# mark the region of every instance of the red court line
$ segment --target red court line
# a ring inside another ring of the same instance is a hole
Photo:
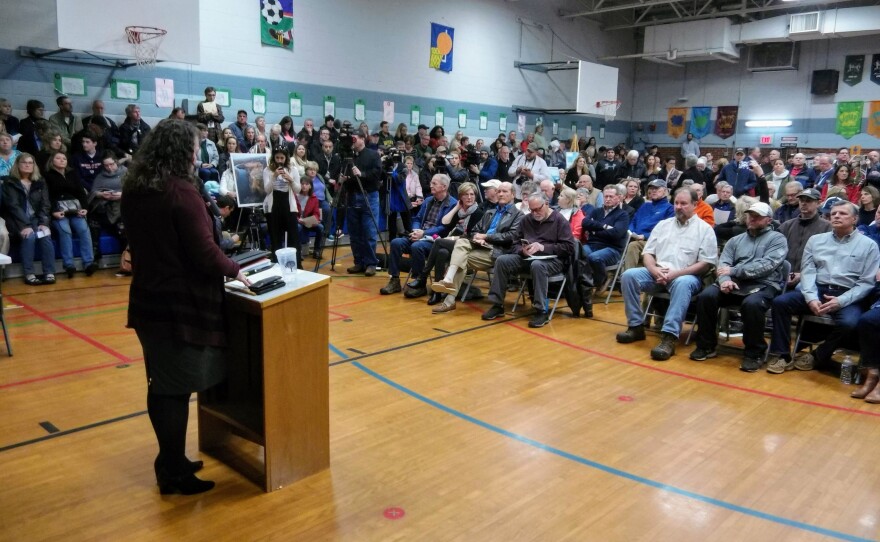
[[[372,297],[357,301],[345,303],[337,305],[330,306],[331,309],[335,308],[339,308],[363,303],[367,302],[374,301],[383,297],[384,296],[379,295]]]
[[[353,290],[364,292],[371,292],[371,290],[365,288],[350,286],[336,282],[335,281],[332,285]]]
[[[665,374],[720,387],[744,392],[775,399],[856,414],[876,417],[880,417],[880,412],[867,411],[820,402],[807,400],[779,394],[758,390],[687,374],[622,358],[580,346],[533,331],[509,321],[506,325],[521,331],[563,346],[609,359],[615,361]]]
[[[124,355],[80,332],[51,317],[47,314],[11,297],[8,299],[21,306],[43,320],[64,330],[78,338],[86,342],[119,360],[127,363],[132,360]]]
[[[98,370],[112,367],[116,367],[121,364],[117,361],[109,363],[57,373],[9,383],[0,385],[0,389],[5,389],[33,383],[45,381]],[[135,363],[142,362],[143,358],[130,359],[127,363]]]
[[[54,340],[70,338],[69,334],[46,335],[34,335],[16,334],[15,337],[18,340]],[[91,333],[92,337],[102,336],[100,337],[113,336],[132,335],[135,333],[133,329],[128,331],[116,332],[99,332]]]
[[[72,307],[68,307],[49,310],[45,312],[48,314],[55,314],[65,312],[83,310],[83,311],[95,308],[107,306],[123,304],[128,304],[128,299],[118,301],[102,303],[87,305]]]

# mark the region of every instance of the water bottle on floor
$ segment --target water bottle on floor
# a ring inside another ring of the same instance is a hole
[[[853,378],[856,368],[854,361],[851,355],[847,354],[844,359],[842,363],[840,377],[841,383],[849,385],[853,383]]]

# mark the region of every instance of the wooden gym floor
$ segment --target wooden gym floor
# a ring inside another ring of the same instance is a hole
[[[738,351],[723,348],[718,358],[699,363],[686,359],[692,347],[681,346],[670,362],[652,363],[647,352],[658,340],[618,346],[613,335],[624,328],[623,303],[597,304],[594,320],[571,319],[564,308],[546,328],[529,330],[526,311],[489,324],[480,320],[486,301],[464,304],[448,315],[433,316],[424,301],[378,295],[388,276],[369,278],[343,275],[351,261],[346,248],[333,275],[330,313],[331,469],[269,495],[208,455],[202,477],[217,481],[217,489],[199,496],[160,496],[151,471],[156,445],[146,413],[142,353],[133,331],[124,328],[129,281],[103,270],[91,278],[60,279],[54,287],[26,287],[16,278],[2,284],[15,357],[0,356],[0,535],[1,540],[132,540],[553,541],[708,540],[789,541],[877,539],[880,508],[880,407],[849,399],[849,389],[827,374],[794,372],[779,375],[740,373]],[[193,407],[188,442],[189,457],[198,458]]]

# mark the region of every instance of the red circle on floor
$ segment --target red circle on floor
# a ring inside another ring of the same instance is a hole
[[[389,507],[383,511],[384,517],[391,520],[396,520],[401,519],[405,515],[405,511],[401,508],[397,507]]]
[[[618,400],[624,402],[630,402],[634,401],[634,398],[631,396],[625,395],[623,395],[618,397]]]

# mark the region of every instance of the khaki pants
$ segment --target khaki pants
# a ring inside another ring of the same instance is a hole
[[[450,261],[450,265],[457,267],[453,280],[456,290],[460,288],[466,273],[468,267],[476,269],[485,270],[492,269],[494,263],[491,250],[476,244],[472,244],[468,239],[458,239],[455,244],[451,253]]]
[[[623,257],[622,264],[621,274],[625,271],[629,269],[640,267],[641,261],[641,254],[646,244],[646,240],[631,240]]]

